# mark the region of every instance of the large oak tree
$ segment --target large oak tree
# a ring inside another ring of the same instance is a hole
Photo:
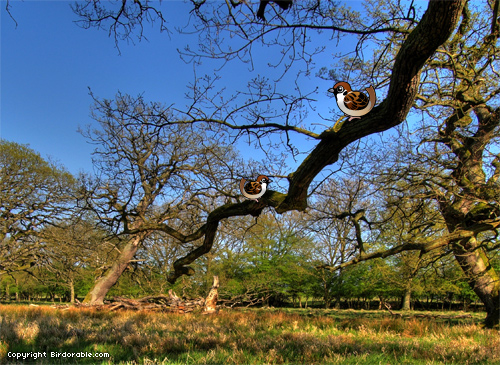
[[[412,3],[407,5],[372,1],[365,18],[332,2],[308,1],[294,3],[290,13],[284,13],[273,6],[268,7],[265,24],[255,16],[255,6],[247,2],[210,3],[193,0],[193,23],[200,36],[199,47],[184,49],[183,56],[254,62],[253,48],[258,44],[271,47],[283,56],[278,62],[282,76],[291,70],[300,61],[307,71],[322,47],[311,47],[311,38],[319,32],[332,32],[331,43],[345,35],[358,37],[354,57],[344,59],[344,70],[349,69],[367,83],[374,81],[377,88],[385,93],[380,102],[368,115],[342,126],[339,131],[325,130],[318,133],[304,127],[302,118],[292,119],[303,101],[310,99],[298,89],[298,95],[282,94],[259,77],[254,78],[245,92],[240,92],[230,99],[224,99],[222,94],[213,94],[214,85],[210,80],[195,83],[191,95],[193,102],[187,109],[177,110],[177,117],[161,121],[161,127],[204,125],[230,133],[236,139],[246,135],[258,141],[273,134],[281,138],[283,150],[296,151],[291,141],[294,135],[303,136],[315,141],[315,145],[296,169],[287,176],[288,186],[285,192],[270,191],[258,202],[249,201],[239,202],[236,197],[209,211],[203,224],[190,233],[184,233],[166,223],[159,227],[144,227],[141,232],[159,228],[184,243],[199,238],[202,243],[175,262],[169,280],[173,282],[182,275],[190,273],[189,264],[211,249],[220,221],[230,217],[246,215],[258,216],[266,207],[273,207],[279,214],[291,210],[304,211],[308,206],[308,196],[316,181],[329,166],[338,161],[340,152],[352,143],[372,134],[388,130],[404,122],[413,106],[426,108],[442,105],[448,114],[439,114],[439,138],[434,142],[444,144],[455,157],[456,165],[451,167],[450,199],[440,199],[441,210],[450,232],[434,242],[408,242],[385,251],[363,252],[342,266],[377,257],[385,257],[407,250],[429,251],[448,245],[453,248],[458,262],[470,279],[471,285],[487,307],[487,325],[498,324],[498,280],[488,266],[476,244],[478,234],[489,231],[495,232],[499,224],[495,209],[497,170],[490,177],[482,171],[482,155],[498,124],[498,107],[493,102],[499,88],[484,89],[484,82],[476,76],[490,69],[496,74],[498,27],[498,1],[486,1],[487,20],[479,25],[471,25],[466,0],[430,1],[425,11],[418,13]],[[148,1],[122,1],[116,9],[94,1],[74,8],[84,27],[107,27],[116,40],[129,37],[136,31],[141,38],[145,20],[160,20],[161,29],[165,29],[166,13]],[[444,94],[440,87],[426,88],[429,84],[440,85],[453,85],[451,92]],[[371,60],[363,59],[367,44],[375,47]],[[477,120],[472,129],[461,130],[469,124],[471,112]],[[147,115],[161,117],[165,111],[154,110]],[[237,46],[226,41],[227,33],[237,40]],[[489,209],[485,217],[472,213]],[[473,33],[478,45],[467,40]],[[432,71],[441,79],[432,80]],[[417,100],[425,101],[426,105],[418,104]],[[478,198],[486,201],[480,206]]]

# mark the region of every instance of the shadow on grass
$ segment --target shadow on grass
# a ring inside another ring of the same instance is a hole
[[[271,313],[277,313],[281,312],[289,314],[294,314],[309,317],[321,317],[332,318],[340,322],[345,321],[354,322],[369,319],[398,319],[398,317],[393,317],[388,311],[380,310],[357,310],[349,309],[345,310],[325,309],[309,308],[311,309],[293,308],[282,309],[280,308],[271,308],[264,311]],[[486,314],[482,312],[473,312],[469,313],[452,311],[439,312],[431,311],[394,311],[405,320],[410,320],[414,318],[425,320],[430,320],[450,326],[469,324],[475,324],[479,325],[483,323]]]
[[[470,323],[450,323],[427,319],[394,319],[384,311],[286,310],[242,310],[221,313],[217,316],[185,315],[173,315],[161,313],[127,312],[103,312],[73,309],[67,311],[21,308],[4,315],[0,332],[0,341],[8,347],[0,350],[0,361],[9,363],[12,359],[6,357],[7,351],[23,353],[34,351],[47,352],[48,356],[37,360],[36,364],[145,363],[198,363],[202,364],[243,363],[397,363],[427,364],[446,362],[490,363],[500,359],[498,338],[487,331],[479,331],[475,324],[476,318]],[[84,358],[51,357],[51,353],[68,353],[75,354],[81,352],[94,354],[108,352],[111,358]]]

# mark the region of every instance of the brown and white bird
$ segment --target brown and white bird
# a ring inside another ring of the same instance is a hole
[[[341,111],[342,111],[348,116],[350,116],[349,120],[355,119],[365,115],[372,110],[376,101],[375,89],[371,86],[365,89],[368,92],[369,98],[363,93],[359,91],[354,91],[353,92],[348,82],[338,82],[334,87],[329,89],[328,91],[334,94],[338,105]]]
[[[266,192],[267,186],[271,181],[267,176],[263,175],[259,175],[256,181],[247,181],[246,179],[242,178],[240,182],[240,191],[246,198],[254,200],[258,202],[258,198],[260,198]]]

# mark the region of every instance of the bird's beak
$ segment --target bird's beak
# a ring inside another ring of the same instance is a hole
[[[335,89],[334,88],[330,88],[329,90],[328,88],[328,92],[333,93],[335,93]]]

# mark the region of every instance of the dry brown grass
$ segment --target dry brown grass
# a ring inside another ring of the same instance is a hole
[[[109,352],[111,359],[99,363],[187,363],[216,364],[223,363],[236,364],[259,363],[367,363],[384,363],[433,364],[448,363],[471,364],[491,364],[500,362],[500,337],[496,331],[482,329],[478,324],[478,318],[453,324],[429,319],[393,319],[380,312],[375,316],[368,312],[326,311],[287,313],[280,311],[273,312],[261,310],[222,312],[212,317],[194,313],[185,315],[137,312],[101,312],[84,308],[61,310],[48,307],[37,307],[0,305],[1,320],[0,335],[0,361],[9,362],[8,353],[36,351],[57,352]],[[68,363],[62,359],[42,358],[38,363]],[[94,362],[87,358],[77,363]]]

